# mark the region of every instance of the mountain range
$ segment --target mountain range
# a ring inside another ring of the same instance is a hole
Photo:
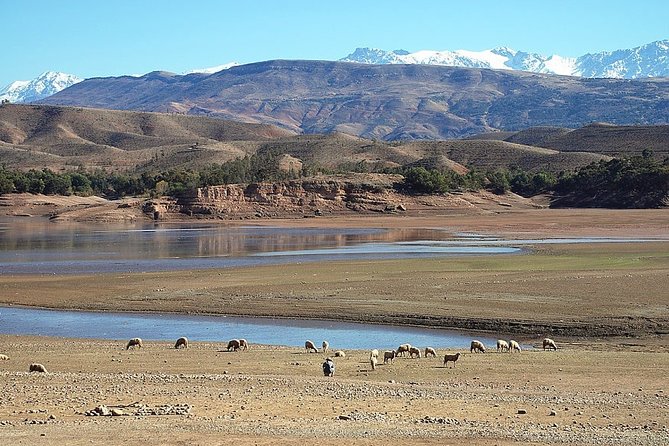
[[[517,70],[540,73],[576,76],[591,78],[608,78],[635,79],[649,77],[669,77],[669,40],[661,40],[634,48],[589,54],[574,58],[555,55],[548,56],[520,51],[502,47],[478,52],[462,50],[450,51],[438,51],[426,50],[411,53],[403,50],[388,51],[370,48],[359,48],[340,61],[373,64],[419,64],[498,69]]]
[[[272,124],[297,133],[322,133],[339,132],[371,139],[395,140],[459,138],[492,131],[514,131],[537,126],[579,127],[598,121],[621,125],[669,124],[669,78],[623,79],[592,79],[515,71],[426,65],[372,65],[344,62],[277,60],[237,66],[212,74],[177,75],[165,72],[155,72],[139,77],[126,76],[88,79],[43,100],[44,104],[201,115],[251,123]]]
[[[369,48],[359,48],[339,61],[372,64],[419,64],[514,70],[542,73],[588,77],[593,78],[618,78],[635,79],[647,77],[669,77],[669,40],[661,40],[634,48],[589,54],[574,58],[555,55],[548,56],[520,51],[502,47],[478,52],[465,50],[447,51],[424,50],[411,53],[403,50],[388,51]],[[40,100],[83,80],[75,75],[49,71],[30,81],[16,81],[0,90],[0,100],[8,100],[14,103],[24,103]],[[189,70],[181,74],[199,73],[210,74],[239,65],[236,61],[212,67]]]

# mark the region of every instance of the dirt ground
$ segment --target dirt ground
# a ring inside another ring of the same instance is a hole
[[[454,368],[443,368],[443,350],[436,358],[400,359],[371,371],[367,351],[349,351],[345,359],[337,359],[336,377],[324,378],[319,368],[325,354],[308,354],[301,349],[255,345],[247,352],[227,353],[222,344],[196,342],[187,350],[175,350],[170,343],[149,343],[137,351],[124,350],[126,340],[102,341],[0,335],[1,352],[11,359],[0,362],[0,443],[5,444],[139,444],[289,444],[326,441],[341,444],[449,444],[481,445],[542,444],[669,444],[669,404],[666,373],[669,368],[669,243],[659,242],[541,245],[527,255],[414,260],[334,262],[241,269],[76,276],[0,276],[0,303],[63,308],[238,314],[261,316],[310,317],[484,330],[538,347],[518,354],[490,352],[479,354],[464,353]],[[630,211],[533,209],[518,211],[400,216],[254,220],[254,224],[299,226],[424,227],[521,237],[572,236],[669,237],[669,210]],[[100,404],[121,409],[127,415],[111,417],[84,415]],[[560,347],[557,352],[542,352],[539,343],[546,334],[554,338]],[[45,364],[48,374],[26,372],[31,362]]]

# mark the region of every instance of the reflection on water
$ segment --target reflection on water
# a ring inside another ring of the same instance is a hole
[[[77,224],[53,224],[44,220],[8,218],[0,221],[0,274],[56,274],[166,271],[336,260],[413,258],[462,255],[487,255],[517,253],[527,246],[548,243],[581,243],[646,241],[639,239],[585,238],[575,239],[508,240],[468,233],[451,233],[438,229],[415,229],[297,228],[246,227],[204,224],[152,224],[141,226],[108,226]]]
[[[453,238],[448,232],[436,229],[406,229],[390,230],[345,228],[341,229],[244,227],[219,225],[158,225],[105,227],[101,230],[99,225],[63,224],[54,225],[44,221],[15,220],[0,221],[0,274],[61,274],[103,272],[132,272],[231,267],[309,261],[369,258],[408,258],[440,255],[509,253],[519,251],[513,247],[467,247],[430,245],[434,241],[445,241]]]
[[[485,335],[481,336],[450,330],[312,320],[249,318],[235,317],[150,314],[138,314],[64,311],[8,307],[0,307],[0,333],[5,334],[50,336],[126,340],[130,337],[139,337],[145,340],[162,340],[173,341],[182,336],[186,336],[192,341],[212,341],[225,342],[232,338],[245,338],[252,343],[303,347],[305,340],[310,339],[320,346],[322,340],[327,339],[333,349],[390,349],[407,342],[417,346],[432,346],[436,348],[468,348],[471,339],[475,337],[491,347],[495,340]]]

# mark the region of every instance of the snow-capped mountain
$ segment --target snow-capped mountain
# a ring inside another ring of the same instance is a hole
[[[205,68],[198,68],[181,73],[185,75],[190,74],[198,73],[205,74],[211,74],[234,67],[240,65],[238,62],[231,62],[226,64]]]
[[[669,77],[669,40],[661,40],[635,48],[584,55],[576,58],[555,55],[547,56],[515,50],[503,47],[478,52],[462,50],[450,51],[440,51],[424,50],[411,53],[404,50],[386,51],[378,49],[359,48],[340,61],[374,64],[424,64],[479,68],[505,69],[596,78],[626,78],[631,79],[647,77]]]
[[[84,80],[74,75],[58,72],[47,71],[31,81],[17,81],[13,82],[4,88],[0,89],[0,100],[8,100],[14,103],[30,102],[45,98],[54,94],[70,86]]]

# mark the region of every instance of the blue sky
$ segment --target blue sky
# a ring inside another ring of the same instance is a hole
[[[3,52],[0,87],[18,79],[29,80],[48,70],[61,71],[86,77],[144,73],[156,70],[179,72],[237,61],[243,63],[274,59],[340,59],[357,48],[367,46],[385,49],[482,50],[504,45],[522,51],[575,57],[587,53],[634,47],[657,40],[669,39],[669,0],[630,1],[608,0],[552,0],[394,1],[334,0],[330,1],[250,0],[245,1],[183,0],[0,0],[3,22],[0,30]]]

